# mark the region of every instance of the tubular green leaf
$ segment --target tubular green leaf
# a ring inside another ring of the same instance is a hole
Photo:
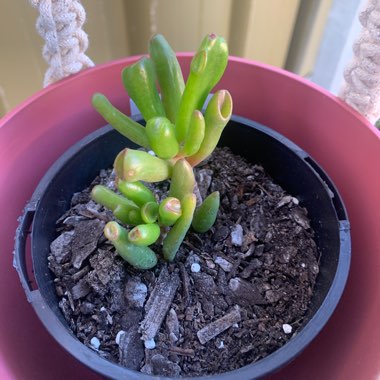
[[[151,224],[149,223],[154,223],[158,220],[159,205],[155,201],[153,202],[149,202],[144,205],[141,209],[141,216],[144,222],[144,223]]]
[[[146,152],[126,148],[117,155],[114,164],[115,171],[118,178],[128,182],[144,181],[147,182],[158,182],[167,179],[170,175],[170,167],[169,163],[157,157],[155,157]]]
[[[190,121],[190,125],[188,133],[181,153],[185,156],[191,156],[195,154],[199,150],[201,145],[204,138],[205,130],[205,123],[203,115],[199,110],[195,110],[192,115]]]
[[[162,100],[168,119],[173,123],[175,123],[178,110],[182,94],[185,86],[182,72],[175,53],[162,35],[154,35],[150,41],[149,49],[149,53],[155,67],[158,81],[161,90]]]
[[[138,181],[134,182],[129,182],[119,179],[116,184],[119,191],[126,197],[132,201],[137,205],[141,207],[148,202],[155,202],[155,198],[151,190],[145,186],[145,185]]]
[[[159,208],[159,221],[161,225],[167,226],[171,226],[178,220],[182,213],[181,203],[178,198],[171,197],[167,197],[160,203]]]
[[[97,185],[93,187],[91,192],[91,196],[94,201],[102,205],[113,212],[117,207],[121,205],[128,209],[136,209],[138,208],[133,202],[102,185]]]
[[[160,235],[160,227],[156,224],[140,224],[133,228],[128,234],[128,238],[130,242],[138,246],[148,246],[156,242]]]
[[[143,223],[143,219],[142,219],[140,210],[138,207],[134,208],[129,208],[123,205],[118,205],[113,211],[114,216],[118,219],[125,224],[136,226],[137,225]]]
[[[178,199],[182,202],[182,198],[186,195],[193,192],[195,184],[195,179],[192,167],[185,159],[179,159],[174,165],[172,172],[169,194],[170,197],[174,197]]]
[[[190,122],[191,116],[195,109],[202,109],[207,96],[213,87],[218,83],[224,72],[228,61],[228,48],[224,39],[213,34],[205,37],[198,51],[194,57],[191,64],[189,76],[182,96],[176,122],[176,137],[181,144],[185,139],[187,135]]]
[[[148,247],[143,246],[143,247],[136,245],[128,241],[128,231],[115,222],[110,222],[106,224],[104,229],[104,233],[107,239],[111,241],[119,255],[132,266],[138,269],[149,269],[154,267],[157,263],[157,258],[154,252]]]
[[[210,194],[199,207],[195,210],[193,219],[192,224],[193,229],[199,233],[203,233],[209,230],[215,222],[217,215],[220,203],[220,196],[218,191],[217,191]]]
[[[146,125],[146,133],[150,144],[153,150],[157,156],[163,159],[169,159],[173,157],[178,153],[179,149],[179,145],[176,139],[174,127],[170,120],[164,117],[156,117],[149,120]]]
[[[192,220],[196,204],[196,196],[193,194],[187,194],[181,202],[182,210],[182,214],[180,218],[176,222],[168,233],[163,242],[163,253],[165,260],[170,261],[174,259],[177,252],[187,232],[191,225]]]
[[[161,116],[165,116],[165,111],[158,93],[156,86],[156,77],[153,63],[148,57],[142,57],[139,61],[132,65],[125,68],[122,73],[122,77],[125,89],[136,104],[142,115],[146,121],[153,117]]]
[[[232,98],[230,94],[227,90],[220,90],[213,95],[205,111],[205,135],[199,150],[195,155],[187,158],[188,162],[194,167],[195,166],[209,156],[213,151],[217,145],[224,128],[227,124],[231,117],[232,111]]]
[[[150,148],[149,142],[145,132],[145,128],[141,125],[133,120],[113,106],[105,96],[99,93],[94,94],[92,99],[92,103],[94,107],[111,126],[121,134],[126,137],[133,142],[147,149],[151,149]]]

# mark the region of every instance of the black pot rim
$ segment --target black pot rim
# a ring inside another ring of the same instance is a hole
[[[332,193],[332,197],[337,216],[340,241],[340,252],[335,275],[324,300],[317,311],[304,327],[289,341],[283,346],[265,358],[236,370],[217,375],[196,377],[196,379],[226,379],[256,379],[278,370],[298,355],[303,349],[307,347],[323,328],[333,313],[342,295],[348,276],[351,257],[351,244],[349,223],[344,205],[339,194],[330,178],[304,150],[276,131],[245,118],[234,115],[231,120],[256,129],[264,133],[283,144],[308,165],[323,182],[327,192]],[[76,357],[81,362],[95,371],[111,378],[122,378],[145,380],[154,378],[161,379],[172,379],[172,378],[147,375],[136,371],[125,368],[101,358],[98,354],[80,342],[61,322],[44,299],[39,289],[32,289],[28,277],[25,257],[26,233],[31,225],[41,197],[58,171],[62,169],[70,159],[89,143],[102,138],[113,128],[109,126],[105,126],[88,135],[68,149],[49,169],[37,187],[31,199],[26,206],[16,233],[14,264],[27,297],[46,328],[62,347]],[[194,377],[180,377],[185,380],[195,379]]]

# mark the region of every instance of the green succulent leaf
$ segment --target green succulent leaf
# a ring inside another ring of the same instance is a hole
[[[155,198],[153,192],[147,187],[139,181],[133,182],[129,182],[119,179],[116,184],[119,191],[126,197],[132,201],[137,205],[141,207],[148,202],[155,202]]]
[[[195,154],[199,150],[201,145],[204,138],[205,130],[205,123],[203,115],[199,110],[195,110],[192,115],[190,121],[190,125],[188,133],[181,153],[185,156],[190,156]]]
[[[193,219],[192,224],[193,229],[199,233],[203,233],[209,230],[215,222],[217,215],[220,203],[220,196],[218,191],[217,191],[210,194],[199,207],[195,210]]]
[[[104,233],[107,239],[111,241],[119,255],[132,266],[138,269],[150,269],[154,267],[157,263],[157,258],[155,254],[149,247],[143,246],[138,246],[132,243],[128,239],[128,231],[117,223],[115,222],[110,222],[106,224],[104,229]]]
[[[123,205],[118,205],[113,211],[114,216],[118,219],[125,224],[135,226],[144,222],[141,216],[141,212],[139,208],[138,207],[134,208],[129,208]]]
[[[141,216],[144,222],[144,223],[151,224],[149,223],[154,223],[157,221],[159,212],[159,205],[155,201],[153,202],[148,202],[142,206],[141,211]]]
[[[93,187],[91,192],[91,196],[94,201],[102,205],[113,212],[117,207],[121,205],[128,209],[138,209],[135,203],[134,203],[121,195],[118,194],[113,191],[105,186],[101,185],[97,185]]]
[[[117,177],[122,180],[129,182],[143,181],[148,182],[158,182],[169,178],[171,169],[170,164],[166,161],[151,155],[147,152],[126,148],[117,155],[114,163],[114,167]]]
[[[193,166],[197,165],[211,154],[217,145],[224,128],[227,124],[231,117],[233,104],[232,103],[232,98],[230,94],[227,90],[220,90],[215,93],[211,99],[206,109],[204,119],[205,117],[205,134],[201,145],[197,153],[190,157],[188,157],[188,162]]]
[[[159,221],[161,225],[167,226],[171,226],[178,220],[182,213],[182,209],[180,200],[176,198],[172,197],[167,197],[160,203],[159,208]]]
[[[179,149],[179,145],[176,139],[174,126],[168,118],[162,117],[156,117],[149,120],[146,125],[146,133],[150,144],[153,150],[157,156],[163,159],[169,159],[173,157],[178,153]]]
[[[165,260],[170,261],[174,260],[176,254],[189,228],[190,228],[194,212],[196,205],[196,199],[195,195],[191,193],[186,195],[181,201],[182,213],[181,217],[177,221],[173,226],[166,236],[163,242],[163,253]]]
[[[185,87],[182,72],[175,53],[163,36],[158,34],[151,38],[149,48],[149,53],[155,67],[159,85],[161,90],[162,100],[168,119],[173,123],[175,123],[178,109],[184,88]]]
[[[218,83],[224,72],[228,61],[228,48],[225,40],[221,37],[211,34],[205,37],[191,63],[190,72],[181,100],[176,123],[176,135],[179,142],[183,142],[186,138],[188,131],[192,114],[197,109],[202,109],[204,103],[211,89]]]
[[[103,94],[98,93],[93,94],[92,103],[94,107],[111,126],[121,134],[126,137],[133,142],[147,149],[150,149],[149,141],[146,135],[145,128],[141,125],[133,120],[113,106]]]
[[[125,89],[136,104],[145,120],[147,121],[153,117],[161,116],[165,116],[165,111],[156,87],[156,76],[153,63],[148,57],[143,57],[136,63],[125,68],[122,73],[122,77]]]
[[[142,224],[138,225],[131,230],[128,234],[128,238],[130,242],[138,246],[148,246],[156,242],[160,235],[160,227],[156,223],[152,224]]]
[[[170,197],[174,197],[178,199],[182,202],[182,198],[186,195],[193,192],[195,184],[195,179],[192,167],[185,159],[180,159],[173,165],[169,194]]]

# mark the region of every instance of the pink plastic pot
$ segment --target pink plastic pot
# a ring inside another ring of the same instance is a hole
[[[380,327],[378,320],[380,305],[378,273],[380,269],[380,235],[379,231],[380,209],[377,205],[377,198],[380,191],[380,133],[360,116],[327,92],[296,76],[277,69],[233,57],[220,86],[230,90],[235,100],[234,113],[253,119],[278,131],[294,141],[313,156],[326,170],[339,189],[347,208],[351,223],[353,244],[351,274],[343,299],[325,329],[303,354],[270,379],[294,378],[299,379],[375,379],[380,373],[378,354],[380,350]],[[60,82],[38,93],[0,121],[0,227],[0,379],[41,379],[78,378],[95,379],[100,377],[77,362],[57,345],[44,329],[25,299],[17,274],[12,267],[13,236],[23,207],[47,168],[74,142],[105,123],[93,110],[89,101],[93,92],[100,91],[106,94],[116,106],[128,112],[128,101],[120,80],[120,69],[137,58],[129,58],[94,68]],[[190,55],[182,53],[180,60],[184,67],[189,67]]]

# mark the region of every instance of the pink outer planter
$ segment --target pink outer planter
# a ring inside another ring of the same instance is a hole
[[[278,69],[232,57],[220,87],[229,89],[235,101],[234,113],[254,120],[276,130],[292,140],[313,156],[325,169],[337,186],[347,207],[352,229],[352,257],[351,272],[344,296],[332,318],[322,332],[300,357],[269,379],[375,379],[380,377],[380,326],[379,321],[380,299],[380,210],[378,199],[380,192],[380,133],[363,118],[328,92],[299,77]],[[0,121],[0,332],[0,379],[96,379],[101,378],[76,361],[49,336],[27,302],[16,272],[12,267],[14,238],[18,217],[48,167],[72,144],[87,134],[105,124],[92,108],[90,102],[92,94],[97,91],[106,94],[114,104],[124,111],[129,112],[129,102],[120,80],[121,69],[137,59],[133,57],[93,68],[52,85],[33,96]],[[190,54],[180,54],[180,62],[187,71],[190,61]]]

